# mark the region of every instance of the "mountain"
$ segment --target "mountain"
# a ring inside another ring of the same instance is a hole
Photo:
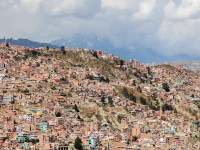
[[[183,60],[185,61],[177,61],[167,62],[167,64],[175,65],[180,64],[184,66],[184,68],[191,70],[200,70],[200,61],[199,60],[193,61],[187,60]]]
[[[93,49],[97,50],[97,49],[105,51],[105,52],[113,54],[119,56],[124,59],[128,60],[132,59],[132,58],[142,62],[148,63],[157,62],[171,61],[182,60],[196,60],[200,59],[199,57],[187,55],[188,54],[182,54],[171,57],[164,56],[152,49],[146,48],[137,48],[133,50],[131,48],[125,47],[120,48],[116,48],[111,41],[107,38],[100,38],[93,34],[78,34],[73,37],[69,39],[64,39],[64,38],[52,41],[50,44],[52,45],[61,46],[66,46],[72,48],[82,48]]]
[[[53,48],[57,48],[61,46],[64,46],[72,48],[83,48],[97,50],[102,50],[106,52],[107,53],[113,54],[117,56],[120,56],[121,58],[126,60],[135,59],[141,62],[148,63],[157,62],[155,63],[168,61],[187,60],[199,60],[200,58],[195,56],[191,56],[186,54],[181,54],[171,57],[164,56],[152,49],[146,48],[137,48],[133,49],[128,47],[116,48],[111,41],[107,38],[102,38],[98,37],[94,34],[78,34],[73,37],[69,39],[64,39],[64,38],[52,41],[53,42],[47,43],[43,43],[32,41],[28,39],[26,39],[20,38],[16,40],[12,38],[6,40],[8,42],[17,45],[29,47],[44,47],[48,45],[48,46]],[[4,42],[5,40],[5,39],[0,39],[0,43]]]
[[[44,47],[48,46],[54,48],[58,47],[56,46],[54,46],[48,43],[45,43],[35,42],[28,39],[24,39],[20,38],[16,40],[12,38],[8,39],[6,39],[6,41],[12,44],[23,46],[34,48],[35,47]],[[5,42],[5,39],[0,39],[0,43]]]
[[[70,39],[59,39],[52,42],[50,43],[53,45],[61,46],[63,45],[68,46],[72,48],[81,48],[98,49],[113,49],[114,47],[112,43],[111,43],[109,39],[105,38],[100,38],[93,34],[78,34],[76,35]]]
[[[167,58],[161,55],[154,50],[150,49],[140,49],[134,50],[134,51],[129,48],[116,48],[108,38],[100,38],[93,34],[78,34],[73,37],[74,38],[68,39],[59,39],[51,42],[50,44],[58,46],[64,46],[62,45],[72,48],[80,48],[95,49],[99,49],[112,54],[119,56],[124,59],[129,60],[132,58],[133,58],[140,61],[147,62],[157,62],[162,61],[166,59],[167,61]]]

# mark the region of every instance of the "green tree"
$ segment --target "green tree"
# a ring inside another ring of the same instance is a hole
[[[34,57],[39,55],[41,53],[35,50],[32,50],[31,52],[33,56]]]
[[[140,103],[144,105],[147,105],[146,99],[142,97],[140,97]]]
[[[83,150],[82,141],[78,136],[75,140],[74,147],[78,150]]]
[[[105,103],[105,97],[103,97],[105,96],[101,97],[101,102],[104,103]]]
[[[102,75],[99,80],[101,82],[105,82],[106,81],[104,77]]]
[[[65,46],[61,46],[60,50],[63,51],[65,51]]]
[[[129,98],[129,94],[127,88],[123,87],[122,92],[122,94],[125,96],[123,97]]]
[[[164,112],[166,110],[173,110],[173,106],[169,104],[166,103],[162,105],[162,111]]]
[[[105,82],[109,84],[110,81],[108,77],[107,77]]]
[[[66,51],[64,50],[62,51],[63,55],[66,55]]]
[[[75,104],[74,106],[74,110],[77,112],[79,112],[78,106]]]
[[[174,112],[174,113],[178,113],[175,107]]]
[[[122,60],[120,60],[120,66],[121,68],[124,64],[124,61]]]
[[[29,93],[29,90],[27,89],[23,90],[22,89],[22,93],[27,94]]]
[[[134,102],[136,102],[136,98],[131,92],[129,95],[130,100]]]
[[[49,50],[49,46],[46,46],[46,50],[48,51]]]
[[[56,115],[56,117],[61,117],[63,115],[59,112],[57,112]]]
[[[30,139],[30,142],[33,144],[35,144],[39,142],[39,139]]]
[[[50,89],[55,90],[56,90],[56,87],[54,86]]]
[[[97,52],[95,51],[94,50],[93,55],[94,57],[98,58]]]
[[[167,92],[170,92],[170,88],[168,84],[167,83],[163,83],[162,85],[164,90]]]
[[[16,120],[15,119],[13,123],[16,124],[17,124]]]
[[[9,43],[7,41],[6,43],[6,47],[10,47]]]
[[[112,105],[113,105],[113,100],[111,96],[109,96],[108,99],[109,104]]]
[[[137,141],[138,137],[139,136],[133,136],[132,141]]]
[[[138,92],[142,93],[142,90],[140,86],[138,86],[137,89]]]

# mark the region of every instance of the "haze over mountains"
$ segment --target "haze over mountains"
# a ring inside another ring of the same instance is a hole
[[[171,57],[165,56],[152,49],[148,48],[135,48],[123,47],[119,48],[115,47],[111,41],[107,38],[100,38],[93,34],[78,34],[73,37],[68,39],[63,38],[55,40],[49,43],[43,43],[32,41],[28,39],[24,39],[20,38],[16,40],[11,38],[6,40],[8,41],[7,42],[18,45],[32,47],[43,47],[48,45],[55,48],[57,47],[64,46],[72,48],[82,48],[98,50],[104,50],[105,52],[113,54],[119,56],[124,59],[128,60],[131,59],[135,59],[142,62],[146,63],[161,62],[167,61],[188,60],[199,60],[200,58],[197,56],[192,56],[185,54],[181,54]],[[0,42],[4,42],[5,40],[0,38]]]
[[[57,47],[52,45],[51,45],[48,43],[43,43],[32,41],[28,39],[26,39],[20,38],[16,40],[12,38],[8,38],[10,39],[6,39],[6,41],[9,43],[11,43],[15,45],[25,46],[33,48],[36,47],[44,47],[48,45],[52,47]],[[0,39],[0,43],[5,42],[5,40],[5,39]]]

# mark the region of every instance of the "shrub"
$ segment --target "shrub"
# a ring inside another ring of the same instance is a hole
[[[129,94],[127,88],[123,87],[122,92],[122,94],[125,96],[123,97],[129,98]]]
[[[82,142],[82,141],[78,136],[75,140],[74,147],[78,150],[82,150],[83,149]]]
[[[136,98],[131,92],[129,95],[130,100],[134,102],[136,102]]]
[[[144,105],[147,105],[146,99],[142,97],[140,97],[140,103]]]
[[[162,111],[169,110],[173,110],[173,106],[169,104],[166,104],[166,103],[162,105]]]
[[[29,93],[29,90],[27,89],[23,90],[22,89],[22,93],[27,94]]]
[[[76,104],[75,103],[74,107],[73,107],[76,112],[79,112],[79,110]]]
[[[56,115],[56,117],[61,117],[63,115],[59,112],[57,112]]]
[[[34,57],[40,55],[40,52],[36,51],[37,50],[32,50],[31,53]]]
[[[168,84],[167,83],[163,83],[162,85],[164,90],[167,92],[170,92],[170,88]]]

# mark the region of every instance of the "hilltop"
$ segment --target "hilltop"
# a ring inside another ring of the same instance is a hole
[[[180,60],[199,60],[200,58],[200,57],[187,54],[183,54],[172,56],[168,56],[164,55],[158,51],[155,50],[150,48],[140,47],[133,47],[135,46],[127,47],[126,46],[122,47],[117,46],[108,38],[104,37],[100,37],[94,34],[90,33],[91,34],[77,34],[70,38],[64,38],[58,39],[48,43],[40,42],[33,41],[29,39],[20,38],[18,39],[8,38],[0,39],[0,43],[7,41],[8,42],[17,45],[29,47],[34,48],[44,47],[48,46],[52,48],[58,48],[62,46],[68,47],[72,49],[81,48],[85,49],[102,50],[107,53],[115,55],[119,57],[128,61],[133,58],[142,62],[147,63],[163,63],[164,61],[168,61],[169,63],[173,61]]]
[[[195,71],[187,70],[181,65],[162,65],[148,66],[136,60],[126,61],[119,57],[100,50],[96,50],[79,48],[68,48],[64,47],[58,48],[45,47],[33,48],[2,43],[0,46],[0,80],[1,84],[0,101],[1,122],[0,143],[0,148],[13,147],[22,148],[33,147],[43,149],[47,149],[51,147],[58,147],[73,148],[73,144],[76,138],[80,137],[83,143],[84,148],[89,149],[95,147],[101,149],[118,149],[127,148],[131,149],[146,148],[172,148],[175,146],[178,148],[195,148],[199,143],[198,121],[200,118],[199,110],[200,92],[200,71]],[[183,141],[186,145],[180,145]]]

